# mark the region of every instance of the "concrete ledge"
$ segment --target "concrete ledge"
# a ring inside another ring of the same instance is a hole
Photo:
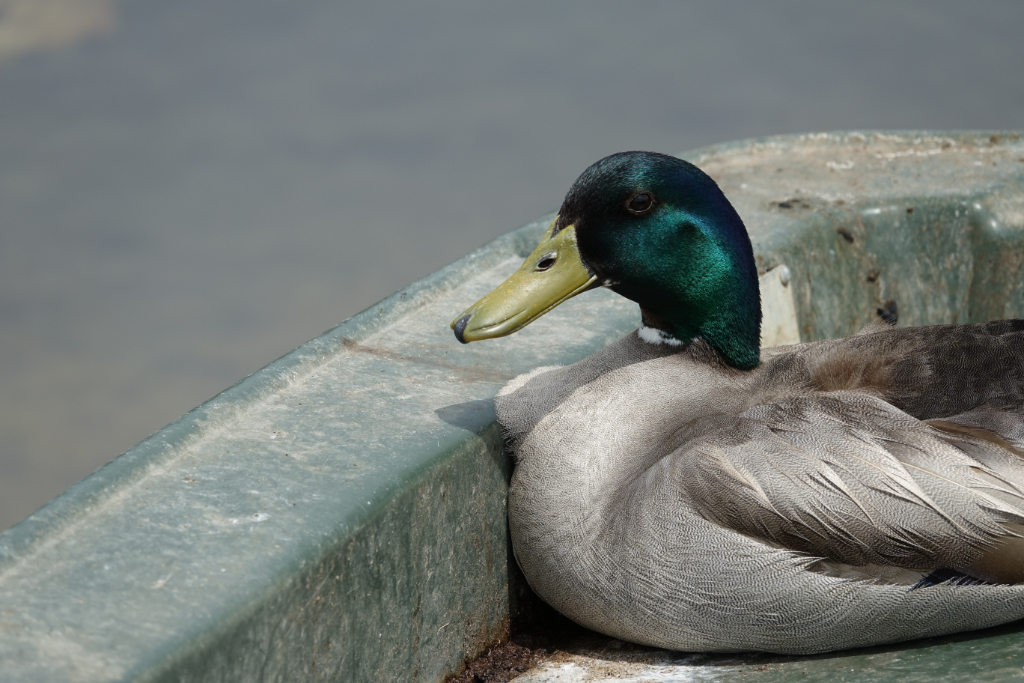
[[[461,347],[446,326],[451,317],[515,269],[546,226],[548,218],[518,229],[380,303],[276,361],[173,423],[75,486],[0,537],[0,668],[10,681],[205,680],[438,680],[507,630],[510,598],[504,495],[509,470],[490,400],[506,379],[539,365],[573,362],[636,327],[635,306],[602,290],[568,303],[513,337]],[[878,308],[896,300],[902,324],[926,324],[1024,315],[1024,147],[1017,133],[847,133],[781,137],[727,144],[684,154],[718,180],[749,226],[762,272],[784,263],[790,267],[800,336],[805,340],[844,335],[870,320]]]

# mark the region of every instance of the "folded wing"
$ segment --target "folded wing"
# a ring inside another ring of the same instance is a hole
[[[1016,534],[1024,520],[1024,461],[1002,438],[984,438],[983,428],[938,429],[869,394],[855,391],[838,391],[781,400],[752,408],[741,415],[705,421],[686,435],[686,442],[670,460],[685,495],[704,519],[770,544],[849,565],[883,565],[921,571],[949,568],[968,571],[973,564],[984,565],[986,556],[1010,553],[1009,564],[1024,565],[1024,543]],[[996,573],[982,578],[1008,582],[1020,579]]]

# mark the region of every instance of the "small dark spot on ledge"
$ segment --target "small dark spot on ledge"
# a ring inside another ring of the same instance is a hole
[[[995,144],[999,142],[1000,138],[1000,136],[995,134],[990,136],[989,141],[991,144]]]
[[[895,325],[898,321],[898,315],[897,304],[895,300],[889,300],[884,303],[882,308],[878,308],[876,312],[883,321],[890,325]]]
[[[914,210],[913,207],[909,207],[906,209],[906,213],[908,214],[912,214]]]
[[[792,196],[777,203],[777,207],[784,209],[807,210],[812,208],[808,202],[799,196]]]
[[[854,243],[854,236],[850,232],[850,231],[845,228],[837,228],[837,233],[843,237],[843,239],[849,243]]]
[[[877,281],[881,271],[877,268],[872,268],[868,273],[866,277],[867,281],[872,283]]]

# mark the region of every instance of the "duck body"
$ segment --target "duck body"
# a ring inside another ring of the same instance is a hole
[[[563,299],[539,285],[502,285],[499,306],[485,298],[452,324],[461,342],[510,333],[584,289],[601,283],[641,303],[642,329],[571,366],[537,369],[510,382],[495,399],[496,412],[516,462],[509,494],[509,520],[515,556],[532,588],[551,605],[581,625],[627,641],[685,651],[815,653],[977,629],[1024,617],[1024,320],[900,329],[879,323],[851,338],[760,350],[755,347],[760,317],[752,255],[743,225],[710,181],[660,154],[628,153],[597,162],[575,184],[548,234],[517,275],[550,277],[551,263],[579,259],[584,269],[558,275]],[[529,317],[507,302],[523,292],[544,299]]]
[[[898,356],[896,374],[928,374],[932,367],[967,361],[977,371],[1008,343],[1024,354],[1024,321],[973,326],[883,330],[847,340],[778,348],[753,372],[739,372],[716,361],[712,350],[699,343],[682,350],[645,343],[635,333],[572,366],[535,371],[511,381],[496,400],[496,411],[517,459],[509,497],[509,520],[516,557],[531,586],[544,600],[583,626],[632,642],[687,651],[747,651],[810,653],[898,641],[990,626],[1024,617],[1024,585],[995,585],[962,579],[929,584],[928,577],[944,567],[966,570],[984,556],[986,545],[1022,519],[1024,469],[1018,456],[979,436],[1000,425],[1013,425],[1005,435],[1018,441],[1022,430],[1014,412],[990,409],[994,396],[947,384],[944,376],[924,378],[919,392],[903,393],[875,369]],[[934,349],[936,335],[983,353],[951,358]],[[996,400],[1019,408],[1022,383],[996,379],[1003,391]],[[930,417],[965,426],[961,434],[928,426]],[[835,364],[856,372],[835,380]],[[931,405],[939,391],[944,405]]]

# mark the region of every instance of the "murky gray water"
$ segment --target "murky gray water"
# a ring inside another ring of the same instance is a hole
[[[557,207],[568,185],[584,167],[607,153],[634,148],[674,152],[720,141],[778,133],[855,128],[1024,128],[1023,3],[877,2],[824,10],[811,3],[519,2],[496,7],[473,2],[348,4],[313,0],[0,0],[0,528],[7,527],[77,480],[200,402],[323,330],[496,236]]]

